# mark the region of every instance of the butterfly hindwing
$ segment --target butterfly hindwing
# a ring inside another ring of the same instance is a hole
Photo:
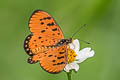
[[[67,60],[66,54],[67,46],[65,45],[66,46],[61,46],[57,48],[54,48],[49,50],[44,53],[40,53],[36,55],[35,54],[32,58],[32,62],[31,60],[32,63],[40,61],[38,62],[40,62],[40,66],[46,71],[50,73],[57,73],[61,72],[64,68],[66,64],[66,58]]]
[[[66,49],[67,51],[66,46],[67,45],[56,48],[52,50],[52,48],[49,52],[48,50],[48,54],[45,56],[40,58],[40,64],[42,68],[46,71],[50,73],[57,73],[61,72],[64,68],[66,64],[67,57],[66,56]],[[64,50],[61,49],[65,48],[64,49]]]

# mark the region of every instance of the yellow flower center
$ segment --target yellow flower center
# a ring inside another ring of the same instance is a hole
[[[74,50],[70,49],[68,49],[68,53],[67,60],[67,64],[71,63],[71,62],[75,61],[75,58],[77,55]]]

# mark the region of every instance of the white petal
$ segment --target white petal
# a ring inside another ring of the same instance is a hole
[[[67,64],[64,69],[64,71],[69,72],[70,69],[68,64]]]
[[[72,42],[75,47],[73,50],[77,53],[75,54],[77,54],[80,48],[80,44],[78,39],[74,39],[76,40],[72,40],[74,41]]]
[[[92,51],[90,52],[89,57],[93,57],[95,53],[94,50],[90,50]]]
[[[77,63],[80,63],[87,59],[88,58],[94,56],[94,50],[91,50],[91,48],[86,48],[82,49],[80,52],[79,50],[79,54],[76,56],[76,60],[79,60],[75,62]]]
[[[70,49],[75,49],[75,47],[73,43],[68,44],[68,47],[70,47]]]
[[[79,69],[79,65],[78,64],[74,65],[76,66],[75,69],[76,73]]]
[[[79,69],[79,65],[74,62],[67,64],[64,69],[67,73],[68,72],[73,69],[76,71],[80,70]]]

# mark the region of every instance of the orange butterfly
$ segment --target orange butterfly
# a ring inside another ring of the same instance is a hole
[[[35,10],[29,20],[29,28],[31,32],[31,34],[27,36],[24,42],[24,49],[26,52],[30,57],[28,59],[28,63],[32,64],[38,62],[39,62],[41,67],[46,71],[50,73],[58,73],[62,71],[67,63],[67,44],[68,44],[72,42],[72,38],[68,39],[64,39],[64,36],[60,28],[55,21],[51,15],[50,15],[46,12],[42,10],[36,10],[36,12]]]

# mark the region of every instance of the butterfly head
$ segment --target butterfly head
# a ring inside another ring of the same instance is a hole
[[[73,38],[68,38],[70,39],[66,39],[66,44],[72,43],[73,42]]]

